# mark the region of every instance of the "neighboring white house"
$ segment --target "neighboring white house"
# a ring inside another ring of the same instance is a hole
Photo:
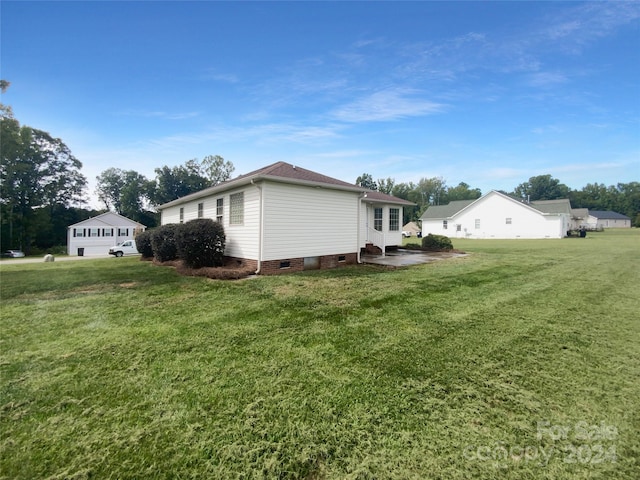
[[[496,191],[492,191],[478,199],[470,200],[453,201],[446,205],[429,207],[421,217],[423,237],[430,233],[457,238],[499,238],[503,239],[520,238],[561,238],[566,236],[571,224],[571,212],[569,200],[565,199],[525,203]]]
[[[128,239],[132,239],[140,232],[144,231],[147,228],[141,224],[116,213],[111,212],[107,212],[102,214],[69,226],[67,239],[68,255],[82,255],[86,256],[97,255],[107,255],[110,247],[115,245]]]
[[[631,219],[623,214],[611,211],[601,211],[589,210],[586,224],[587,228],[593,229],[598,228],[631,228]]]
[[[226,241],[225,255],[253,265],[259,273],[268,274],[299,270],[331,267],[359,262],[361,249],[375,244],[383,253],[388,246],[402,245],[401,223],[403,216],[403,206],[413,203],[282,162],[278,162],[207,189],[186,196],[160,206],[161,224],[181,223],[198,218],[209,218],[221,222],[225,229]]]

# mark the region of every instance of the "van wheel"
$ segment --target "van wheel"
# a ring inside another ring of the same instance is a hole
[[[123,256],[123,252],[119,251],[115,253],[116,258],[117,257],[121,257]]]

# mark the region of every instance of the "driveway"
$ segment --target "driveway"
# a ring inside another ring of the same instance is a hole
[[[13,258],[3,259],[0,262],[0,266],[5,265],[16,264],[39,263],[44,263],[44,255],[41,257],[33,257]],[[54,256],[55,262],[64,261],[73,261],[90,260],[113,257],[108,254],[101,254],[103,255],[81,256]]]

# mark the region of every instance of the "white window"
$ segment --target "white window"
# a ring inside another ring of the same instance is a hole
[[[91,237],[98,237],[99,235],[99,229],[97,228],[90,228],[89,235]]]
[[[447,230],[448,228],[448,222],[447,220],[443,220],[443,224],[442,226],[444,230]]]
[[[216,200],[216,221],[222,224],[223,220],[223,209],[224,203],[223,198],[220,198]]]
[[[512,223],[512,218],[508,217],[506,219],[506,223],[507,225],[511,225]]]
[[[390,208],[389,211],[389,230],[392,231],[399,231],[399,209],[397,208]]]
[[[374,229],[378,231],[382,231],[383,214],[383,210],[381,207],[378,207],[374,208]]]
[[[475,219],[475,229],[480,229],[480,219]]]
[[[198,203],[198,218],[203,218],[204,204],[202,203]]]
[[[105,237],[109,237],[113,236],[113,229],[110,229],[106,228],[108,229],[103,229],[102,235]]]
[[[230,194],[230,202],[229,223],[233,225],[242,225],[244,222],[244,192],[238,192],[240,193]]]
[[[128,233],[128,228],[118,228],[118,236],[128,236],[129,232]]]
[[[74,229],[74,237],[84,237],[84,229],[80,228],[81,229]]]

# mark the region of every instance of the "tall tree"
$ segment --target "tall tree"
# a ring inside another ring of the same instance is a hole
[[[151,219],[152,215],[145,206],[149,201],[153,185],[146,177],[135,171],[116,168],[109,168],[96,177],[97,181],[96,192],[100,201],[104,203],[106,209],[114,211],[119,214],[148,226],[154,226],[156,221]]]
[[[21,125],[13,116],[10,108],[3,105],[0,108],[0,204],[3,228],[3,242],[7,242],[14,247],[20,247],[28,252],[34,239],[36,226],[34,220],[36,209],[48,207],[51,216],[56,205],[68,206],[84,202],[83,194],[86,187],[86,179],[80,172],[82,163],[72,155],[70,149],[59,139],[44,131]],[[0,86],[6,89],[6,83]]]
[[[445,194],[446,202],[441,203],[447,203],[452,201],[461,200],[471,200],[476,199],[481,197],[481,190],[477,188],[471,189],[469,185],[465,182],[461,182],[455,187],[448,187]]]
[[[165,166],[155,169],[156,179],[153,187],[150,192],[150,199],[153,204],[157,206],[171,201],[181,197],[201,190],[210,186],[210,180],[201,174],[200,165],[198,161],[194,159],[188,161],[182,166],[171,167]]]
[[[364,188],[367,188],[371,190],[378,190],[378,185],[373,179],[372,175],[368,173],[364,173],[357,177],[355,184]]]
[[[569,187],[563,184],[558,180],[547,174],[538,176],[530,177],[528,181],[520,184],[514,189],[513,194],[524,201],[549,200],[568,198],[570,190]]]
[[[204,175],[210,181],[210,186],[215,186],[230,179],[232,174],[235,169],[233,163],[229,161],[225,161],[223,157],[218,155],[210,155],[203,158],[201,162],[201,175]]]
[[[392,194],[393,189],[395,185],[395,179],[391,178],[392,177],[388,177],[385,179],[378,179],[377,183],[378,187],[378,190],[383,193],[390,194]]]

